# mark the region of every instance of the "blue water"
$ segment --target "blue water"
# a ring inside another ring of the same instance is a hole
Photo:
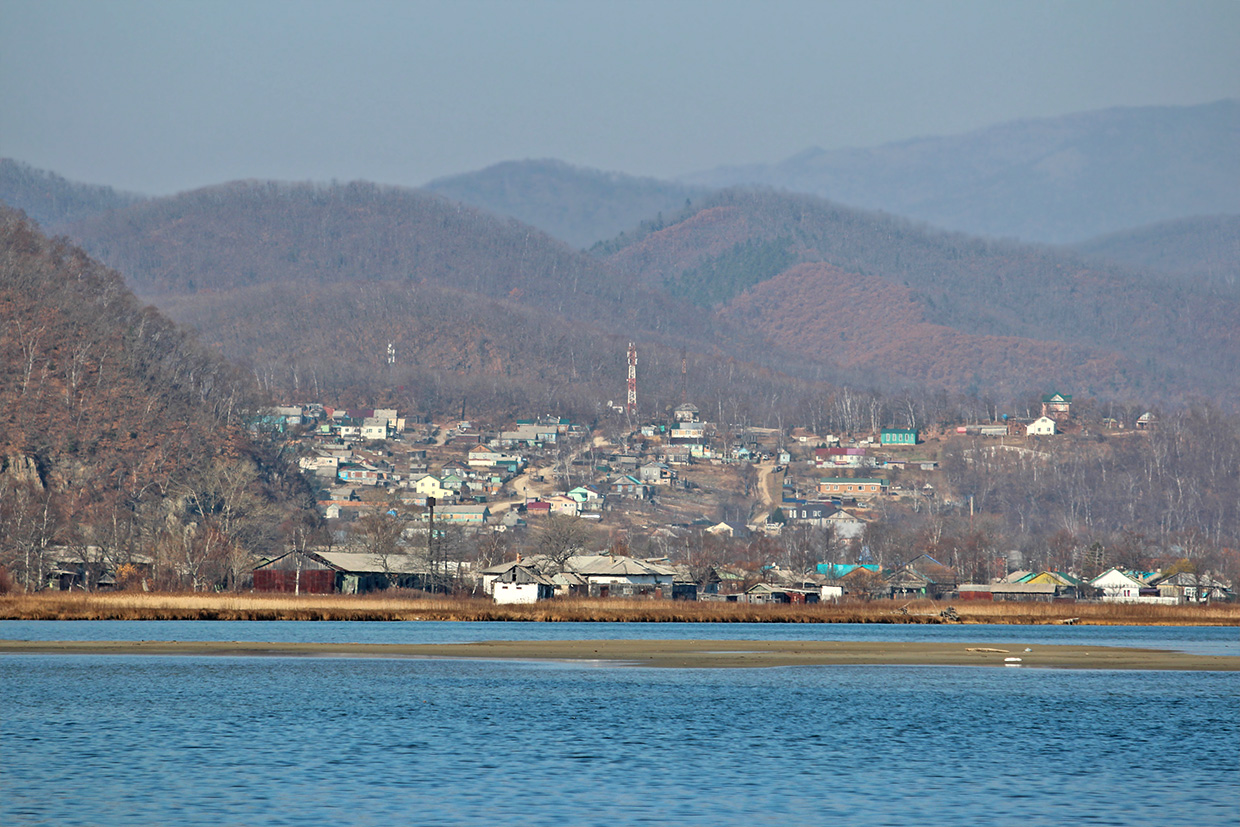
[[[872,666],[686,670],[551,663],[402,659],[0,655],[0,825],[276,825],[413,823],[466,825],[1013,824],[1232,825],[1240,808],[1240,684],[1235,673],[1151,672]],[[177,636],[165,635],[153,623],[35,624],[38,639],[122,639],[339,640],[420,642],[545,637],[675,636],[705,638],[957,639],[1042,643],[1117,640],[1158,648],[1231,647],[1235,632],[1091,629],[1095,637],[1072,638],[1083,630],[1051,628],[1052,638],[1033,637],[1040,627],[991,627],[999,637],[980,627],[691,626],[685,635],[664,626],[533,624],[220,623],[172,623]],[[0,638],[14,638],[19,624],[5,622]]]
[[[458,643],[490,640],[693,639],[808,641],[821,640],[860,641],[937,641],[1028,646],[1039,644],[1073,644],[1168,649],[1196,654],[1240,656],[1240,627],[1139,627],[969,625],[708,623],[640,623],[439,622],[435,621],[395,622],[326,621],[317,622],[191,621],[0,621],[0,640],[147,640],[366,643]]]

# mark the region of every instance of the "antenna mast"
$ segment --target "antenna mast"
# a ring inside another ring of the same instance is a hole
[[[636,414],[637,402],[637,380],[636,376],[637,356],[637,350],[634,343],[630,342],[628,346],[628,363],[626,412],[630,415]]]
[[[682,363],[681,367],[682,371],[682,396],[681,400],[682,404],[687,403],[687,356],[686,351],[682,349]]]

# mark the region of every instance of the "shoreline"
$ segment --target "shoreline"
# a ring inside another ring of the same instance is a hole
[[[496,604],[488,598],[436,596],[390,592],[364,596],[239,593],[98,592],[92,593],[44,592],[0,595],[0,620],[320,621],[622,622],[627,623],[856,623],[948,625],[975,624],[1025,626],[1029,625],[1240,626],[1240,603],[1173,606],[1111,603],[997,603],[973,601],[851,601],[802,605],[626,599],[558,598],[533,604]]]
[[[1040,645],[981,643],[811,641],[803,642],[736,640],[634,640],[494,641],[459,644],[284,643],[219,641],[0,641],[0,654],[117,655],[269,657],[338,657],[507,660],[575,662],[607,662],[617,666],[641,666],[665,668],[760,668],[784,666],[841,665],[1009,666],[1005,658],[1020,658],[1020,668],[1188,671],[1240,671],[1240,657],[1191,654],[1164,650],[1072,645]]]

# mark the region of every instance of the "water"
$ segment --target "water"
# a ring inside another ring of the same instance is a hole
[[[146,640],[363,643],[461,643],[490,640],[691,639],[804,641],[827,640],[854,641],[936,641],[1029,646],[1040,644],[1073,644],[1164,649],[1207,655],[1240,655],[1240,629],[1233,627],[1139,627],[971,625],[710,623],[598,623],[480,622],[238,621],[0,621],[0,640]]]
[[[1240,685],[1234,673],[1149,672],[870,666],[716,670],[654,669],[583,664],[400,659],[0,655],[0,824],[211,825],[392,824],[789,824],[1233,824],[1239,807]],[[613,636],[617,625],[632,637],[784,638],[792,633],[847,640],[843,633],[905,639],[963,631],[980,642],[979,627],[692,626],[685,635],[661,626],[590,624],[566,634],[566,624],[476,624],[180,623],[175,639],[350,640],[399,642]],[[1160,648],[1231,646],[1235,634],[1155,629],[1148,633]],[[1002,641],[1095,643],[1126,630],[1092,629],[1099,638],[1029,636],[1037,627],[999,627]],[[118,623],[73,623],[81,639],[125,639]],[[42,639],[69,639],[57,625],[34,627]],[[165,637],[145,622],[132,640]],[[14,623],[3,623],[0,638],[16,637]]]

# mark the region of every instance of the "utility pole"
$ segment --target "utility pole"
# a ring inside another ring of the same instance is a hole
[[[433,545],[434,543],[434,508],[436,504],[436,498],[432,496],[427,496],[426,501],[428,512],[428,562],[430,563],[432,578],[432,593],[434,590],[434,585],[438,578],[437,571],[437,562],[434,553]]]

